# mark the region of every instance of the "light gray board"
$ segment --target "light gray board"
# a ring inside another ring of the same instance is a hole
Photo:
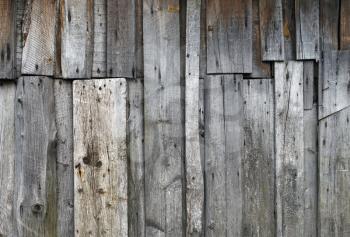
[[[321,51],[332,50],[338,50],[339,23],[339,14],[340,0],[319,0],[319,21],[320,49]]]
[[[347,236],[350,231],[350,191],[349,187],[350,183],[350,125],[349,121],[350,117],[350,108],[345,109],[325,118],[320,121],[319,128],[319,183],[319,194],[318,198],[319,206],[319,237],[334,237]]]
[[[304,97],[303,95],[304,103],[304,109],[311,110],[313,109],[314,103],[315,85],[314,80],[315,82],[314,73],[314,62],[312,61],[304,61],[303,64],[304,69],[303,70],[303,91]]]
[[[202,0],[201,3],[200,23],[200,35],[201,33],[200,40],[200,56],[199,63],[200,71],[200,75],[199,75],[201,79],[205,78],[207,73],[207,38],[206,33],[207,35],[206,22],[206,6],[207,2],[206,0]]]
[[[21,75],[22,60],[23,44],[23,35],[22,33],[23,19],[25,8],[25,0],[16,0],[16,4],[15,2],[16,8],[16,78],[19,78]]]
[[[252,0],[247,0],[243,1],[239,0],[207,0],[207,13],[206,17],[207,25],[207,74],[218,73],[252,73]]]

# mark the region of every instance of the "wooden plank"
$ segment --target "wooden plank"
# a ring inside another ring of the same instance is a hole
[[[320,85],[319,94],[320,101],[319,108],[319,119],[323,118],[343,109],[350,106],[349,74],[350,66],[350,50],[345,50],[343,51],[325,51],[323,57],[320,63],[320,80],[319,87]]]
[[[135,77],[135,7],[135,0],[107,0],[107,70],[107,75],[110,77],[122,77],[131,78]]]
[[[284,60],[287,61],[292,60],[296,60],[296,30],[295,9],[295,0],[282,0],[283,18],[283,27],[284,49]]]
[[[184,235],[182,207],[183,195],[182,196],[183,182],[182,172],[184,157],[184,113],[183,113],[180,77],[180,32],[179,1],[175,0],[159,1],[145,0],[143,6],[144,46],[144,92],[145,99],[144,104],[145,138],[145,196],[146,216],[146,236],[180,236]]]
[[[263,60],[268,61],[275,61],[284,60],[284,52],[283,29],[282,6],[281,0],[260,0],[259,3],[260,27],[262,56]]]
[[[73,157],[73,114],[72,81],[62,80],[57,79],[54,83],[55,111],[55,118],[57,129],[57,143],[56,147],[57,151],[57,236],[74,236],[74,178],[73,174],[74,170]]]
[[[16,0],[16,4],[15,2],[16,8],[16,20],[15,18],[16,24],[16,72],[16,78],[19,78],[21,75],[22,60],[23,44],[23,36],[22,31],[23,23],[23,19],[25,8],[25,0]]]
[[[55,120],[54,81],[48,77],[29,76],[18,79],[16,95],[16,113],[15,124],[16,142],[15,175],[14,222],[16,230],[15,236],[57,236],[57,218],[56,163],[57,156],[56,151],[56,134],[57,132]]]
[[[350,108],[347,108],[339,112],[320,121],[319,130],[320,130],[319,155],[319,198],[319,237],[334,236],[347,236],[350,231],[350,191],[349,187],[350,183],[350,125],[349,121],[350,115]]]
[[[62,77],[67,79],[78,78],[91,78],[93,59],[92,61],[93,51],[93,28],[94,30],[93,19],[94,6],[92,0],[85,1],[77,0],[61,0],[61,10],[60,14],[62,15],[61,30],[61,61]]]
[[[303,236],[304,224],[304,163],[303,108],[303,62],[290,61],[285,63],[275,63],[275,101],[276,99],[275,118],[276,164],[276,179],[277,189],[276,193],[277,231],[277,236]]]
[[[14,126],[15,116],[15,96],[16,86],[14,82],[0,82],[0,132],[1,136],[0,143],[0,188],[1,192],[0,199],[0,236],[15,236],[13,218],[14,183],[15,175],[14,170],[15,166],[15,130]]]
[[[296,55],[298,60],[313,59],[318,61],[319,57],[319,0],[310,0],[306,1],[300,0],[295,0],[295,6],[296,32]]]
[[[207,71],[207,37],[206,24],[207,26],[206,17],[206,8],[207,2],[206,0],[202,0],[201,3],[200,23],[200,32],[201,36],[200,41],[200,57],[199,61],[200,73],[200,78],[203,79],[206,77]],[[203,84],[203,91],[204,89],[204,82]]]
[[[144,78],[144,59],[143,38],[143,0],[135,0],[135,22],[136,20],[135,27],[135,74],[136,78]]]
[[[32,1],[27,1],[25,11],[23,26],[23,44],[22,67],[21,71],[23,74],[52,76],[54,72],[55,56],[55,44],[56,10],[56,0],[34,0]]]
[[[129,80],[128,83],[129,112],[128,119],[128,145],[129,163],[128,190],[129,196],[128,211],[129,215],[128,232],[129,236],[134,237],[145,237],[145,215],[144,192],[144,150],[143,146],[144,138],[143,109],[143,86],[142,79],[138,79],[136,80]]]
[[[346,0],[342,0],[341,2],[340,9],[340,49],[343,50],[350,50],[350,5],[350,1]]]
[[[319,10],[320,14],[319,21],[320,27],[319,31],[320,37],[320,45],[322,51],[329,50],[337,50],[338,48],[339,25],[339,14],[340,0],[320,0],[319,2],[320,6]]]
[[[127,88],[125,79],[98,79],[94,80],[78,80],[73,82],[73,116],[74,138],[74,194],[75,236],[109,236],[113,235],[118,236],[127,236],[128,232],[128,217],[127,204],[128,200],[127,189],[127,156],[126,139],[127,121],[126,112]]]
[[[0,79],[11,79],[15,78],[15,54],[16,50],[15,49],[16,45],[15,36],[15,20],[16,14],[15,5],[15,1],[7,0],[0,0],[0,32],[1,30],[0,39]]]
[[[274,170],[275,166],[274,151],[274,115],[273,86],[271,78],[261,80],[244,80],[242,87],[243,106],[242,117],[242,138],[243,142],[242,147],[242,173],[236,176],[241,176],[242,184],[242,208],[243,212],[242,223],[242,234],[238,236],[275,236],[276,219],[274,214],[275,208],[274,193],[275,195],[275,177]],[[233,137],[232,139],[227,142],[233,142]]]
[[[312,110],[314,106],[314,94],[315,89],[314,80],[314,62],[312,61],[304,61],[303,64],[303,92],[304,106],[304,110]]]
[[[207,73],[252,73],[252,0],[207,0]]]
[[[204,185],[202,164],[201,159],[199,122],[200,118],[199,107],[199,66],[200,44],[200,22],[201,0],[187,0],[186,17],[186,53],[185,84],[186,88],[185,97],[185,147],[186,153],[185,160],[186,182],[186,216],[187,214],[186,221],[187,225],[186,232],[186,236],[202,236],[202,225],[204,201]]]

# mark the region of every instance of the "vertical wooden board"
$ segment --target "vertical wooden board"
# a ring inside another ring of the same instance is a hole
[[[16,8],[16,20],[15,18],[16,24],[16,60],[16,78],[19,78],[21,75],[22,60],[23,44],[24,43],[23,40],[24,40],[22,32],[23,23],[23,19],[25,8],[25,0],[16,0],[16,4],[15,2]]]
[[[0,142],[0,188],[1,192],[0,199],[0,236],[15,236],[13,221],[13,211],[14,189],[14,183],[15,175],[14,170],[15,166],[15,130],[14,126],[15,106],[15,96],[16,86],[14,82],[0,82],[0,133],[1,137]]]
[[[54,83],[55,111],[55,118],[57,129],[57,142],[56,146],[57,152],[57,236],[74,236],[74,182],[74,178],[73,174],[74,170],[73,157],[73,114],[72,81],[62,80],[57,79]]]
[[[16,45],[15,36],[15,20],[16,14],[15,5],[15,1],[9,0],[0,0],[0,32],[1,30],[0,39],[0,79],[13,79],[15,76],[15,54],[16,50],[15,49]]]
[[[259,3],[260,28],[260,33],[262,57],[264,61],[279,61],[284,60],[284,51],[283,28],[282,5],[282,0],[260,0]]]
[[[283,16],[283,28],[284,50],[284,60],[287,61],[292,60],[296,60],[296,30],[295,9],[295,0],[282,0]]]
[[[277,188],[276,192],[277,232],[277,236],[303,236],[304,226],[304,164],[303,121],[303,62],[290,61],[285,63],[275,63],[275,130],[276,152],[276,182]]]
[[[93,55],[93,30],[94,28],[93,23],[94,5],[93,0],[82,1],[80,0],[61,0],[61,6],[60,13],[62,17],[61,28],[61,39],[56,39],[61,41],[61,53],[60,51],[61,60],[62,77],[67,79],[78,78],[90,78],[92,73]]]
[[[144,100],[143,95],[143,79],[128,80],[128,104],[129,108],[128,117],[128,148],[129,164],[128,173],[129,171],[128,180],[128,191],[129,195],[128,202],[128,236],[135,237],[145,237],[145,216],[144,193],[144,137],[143,104]]]
[[[295,6],[296,15],[295,13],[296,25],[296,56],[298,60],[314,59],[318,61],[319,57],[319,0],[307,0],[309,1],[301,0],[295,0]]]
[[[275,193],[275,181],[274,136],[274,116],[273,114],[274,108],[272,79],[265,79],[261,80],[244,80],[242,88],[243,105],[242,118],[242,141],[242,173],[236,175],[241,175],[243,199],[242,204],[243,215],[242,222],[242,236],[275,236],[276,219],[274,214],[275,208],[274,191]]]
[[[208,0],[207,3],[207,60],[207,73],[252,73],[252,0]]]
[[[206,77],[207,71],[207,48],[206,21],[206,8],[207,2],[206,0],[202,0],[201,3],[200,23],[200,56],[199,60],[200,74],[200,78],[203,79]],[[204,87],[204,82],[203,85]]]
[[[340,13],[340,49],[343,50],[350,50],[350,1],[348,0],[341,0]]]
[[[135,8],[136,0],[107,0],[107,70],[107,75],[110,77],[118,77],[135,78],[135,32]]]
[[[319,3],[319,21],[320,27],[319,25],[320,45],[322,51],[331,50],[337,50],[338,48],[339,22],[339,14],[340,0],[320,0]]]
[[[136,78],[142,78],[143,80],[144,74],[144,57],[143,52],[144,54],[143,41],[143,0],[136,0],[135,3],[135,32],[135,74]]]
[[[146,217],[146,236],[180,236],[184,235],[182,205],[183,197],[182,193],[183,185],[184,137],[184,116],[182,104],[182,94],[180,74],[180,31],[179,0],[157,1],[147,0],[143,4],[144,48],[144,87],[145,155],[145,195]]]
[[[127,88],[125,79],[98,79],[96,80],[81,80],[73,82],[73,116],[74,138],[74,194],[75,236],[112,236],[128,236],[128,223],[127,203],[128,199],[127,190],[127,156],[126,139],[127,121],[126,112]]]
[[[26,77],[21,77],[17,83],[16,100],[16,111],[15,126],[16,142],[15,175],[14,222],[16,230],[15,236],[57,236],[57,203],[56,160],[57,160],[56,147],[57,142],[56,137],[57,132],[55,120],[54,81],[47,77],[30,76]]]
[[[23,44],[22,67],[21,72],[23,74],[52,76],[54,72],[55,56],[55,47],[56,41],[55,37],[56,21],[56,0],[34,0],[32,1],[26,1],[24,20],[23,25]]]
[[[342,236],[347,236],[350,231],[350,193],[349,189],[350,181],[350,159],[350,125],[349,121],[350,115],[350,108],[347,108],[333,115],[321,120],[319,127],[320,132],[319,153],[319,203],[319,237],[333,236],[335,237]]]
[[[312,110],[314,106],[314,93],[315,89],[314,82],[314,62],[312,61],[306,61],[304,62],[303,63],[303,88],[304,110]]]

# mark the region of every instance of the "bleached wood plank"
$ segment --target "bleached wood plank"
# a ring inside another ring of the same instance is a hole
[[[350,1],[346,0],[343,0],[341,1],[340,10],[340,49],[343,50],[350,50]]]
[[[303,89],[304,109],[307,110],[312,110],[314,106],[314,96],[316,89],[315,91],[314,74],[314,62],[312,61],[304,61],[303,64]]]
[[[322,51],[331,50],[337,50],[338,48],[339,25],[339,14],[340,0],[319,0],[319,21],[320,47]]]
[[[74,194],[75,236],[109,236],[113,235],[122,237],[128,235],[128,223],[127,219],[128,215],[127,206],[128,197],[127,192],[127,153],[126,142],[127,118],[126,112],[127,88],[125,79],[97,79],[95,80],[78,80],[73,82],[73,116],[74,138]]]
[[[207,2],[206,0],[202,0],[201,3],[200,23],[200,35],[201,33],[200,40],[200,56],[199,63],[200,71],[200,75],[199,75],[201,79],[205,78],[207,73],[207,31],[206,12],[206,8]],[[203,85],[204,87],[204,82]]]

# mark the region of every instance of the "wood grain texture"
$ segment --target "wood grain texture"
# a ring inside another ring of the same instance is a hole
[[[16,14],[15,5],[15,1],[9,0],[0,0],[0,32],[1,30],[0,39],[0,79],[13,79],[15,76],[15,61],[16,53],[15,55],[16,50],[15,49],[16,45],[15,36],[15,20]]]
[[[319,11],[319,21],[320,46],[322,51],[331,50],[338,50],[339,23],[339,16],[340,0],[320,0],[319,3],[320,4]]]
[[[200,52],[199,65],[200,75],[199,75],[201,79],[205,78],[207,73],[207,34],[206,9],[207,2],[206,0],[202,0],[201,3],[200,23]],[[204,87],[204,82],[203,85]]]
[[[21,70],[22,74],[53,76],[54,71],[55,57],[55,47],[56,41],[55,37],[56,21],[56,0],[34,0],[32,1],[26,1],[23,28],[23,43],[22,68]]]
[[[142,78],[143,80],[144,74],[144,58],[143,37],[143,0],[135,0],[135,13],[135,43],[135,74],[136,78]]]
[[[347,236],[350,231],[350,193],[349,189],[350,181],[350,159],[350,125],[349,121],[350,115],[350,108],[347,108],[331,116],[325,118],[320,121],[319,130],[320,130],[319,145],[319,194],[318,198],[319,202],[319,236],[322,237],[330,236],[334,237]]]
[[[279,61],[284,60],[284,51],[283,28],[282,5],[282,0],[260,0],[259,3],[260,24],[261,44],[262,56],[263,60],[268,61]]]
[[[74,178],[75,236],[110,236],[114,235],[123,237],[128,235],[128,213],[127,204],[128,200],[127,187],[127,151],[126,142],[127,120],[126,114],[127,92],[127,87],[125,79],[98,79],[94,80],[81,80],[73,82],[73,116],[74,138]]]
[[[94,13],[94,5],[93,0],[82,1],[80,0],[61,0],[60,15],[61,13],[61,40],[61,50],[60,54],[61,58],[60,62],[61,62],[62,77],[67,79],[80,78],[90,78],[92,73],[93,55],[93,31],[94,27],[93,23]]]
[[[285,61],[292,60],[296,60],[296,30],[295,9],[295,0],[282,0],[283,18],[283,28],[284,50],[284,59]]]
[[[22,32],[23,23],[23,19],[25,10],[25,0],[16,0],[16,20],[15,18],[16,24],[16,53],[15,57],[16,63],[15,61],[16,67],[16,78],[19,78],[21,75],[22,60],[23,44],[23,40],[24,40]]]
[[[14,126],[15,116],[15,98],[16,84],[13,82],[0,82],[0,146],[0,188],[1,192],[0,199],[0,236],[15,236],[13,218],[14,183],[15,175],[14,171],[15,167],[15,130]]]
[[[346,0],[342,0],[341,2],[340,11],[340,40],[339,38],[340,44],[340,49],[343,50],[350,50],[350,1]]]
[[[57,157],[56,146],[57,142],[56,137],[57,131],[55,119],[54,80],[47,77],[31,76],[19,78],[17,83],[16,100],[16,111],[15,126],[16,142],[15,175],[14,222],[16,231],[14,236],[57,236],[57,198],[56,163]]]
[[[179,1],[175,0],[159,1],[146,0],[143,4],[144,48],[144,93],[145,99],[144,103],[145,137],[145,195],[146,217],[146,236],[180,236],[184,235],[182,203],[184,147],[184,116],[182,104],[183,97],[181,92],[180,61],[180,32]]]
[[[275,115],[276,167],[276,190],[277,236],[303,236],[304,226],[304,166],[304,162],[303,107],[303,62],[290,61],[285,63],[275,63],[275,104],[276,102]]]
[[[252,73],[252,0],[208,0],[207,3],[207,60],[207,73]]]
[[[315,83],[314,66],[314,62],[312,61],[307,61],[303,62],[303,88],[304,110],[312,110],[314,106],[314,103],[316,99],[314,98],[316,89]]]
[[[295,6],[296,15],[295,13],[296,27],[296,56],[298,60],[314,59],[318,61],[319,57],[319,0],[307,0],[309,1],[301,0],[295,0]]]

